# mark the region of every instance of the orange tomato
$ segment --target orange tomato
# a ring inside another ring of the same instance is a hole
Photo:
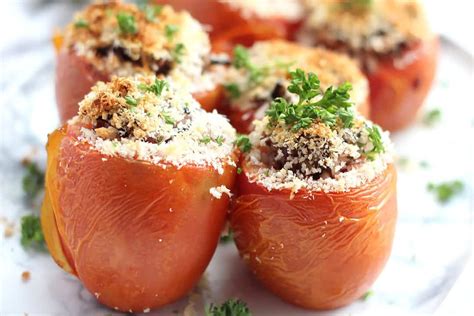
[[[299,191],[291,199],[289,190],[275,190],[269,191],[261,185],[249,181],[246,175],[250,167],[244,163],[242,174],[238,176],[239,193],[230,215],[230,223],[234,233],[235,242],[240,254],[250,269],[262,283],[266,287],[281,298],[293,304],[312,309],[332,309],[348,304],[362,296],[370,287],[382,270],[391,252],[397,213],[396,190],[396,171],[392,164],[385,171],[371,182],[346,192],[331,193]]]
[[[439,41],[437,37],[432,38],[409,50],[401,57],[401,65],[397,66],[392,58],[384,59],[379,62],[375,71],[367,73],[370,86],[371,120],[380,125],[384,129],[392,131],[399,130],[407,126],[415,120],[418,111],[422,105],[434,79],[436,69],[439,47]]]
[[[222,185],[232,189],[235,175],[235,167],[225,164],[223,175],[210,167],[188,165],[178,168],[170,164],[162,166],[136,160],[104,155],[77,139],[77,127],[69,126],[57,130],[50,135],[47,147],[48,155],[48,165],[46,177],[46,194],[42,209],[42,224],[47,244],[54,259],[63,269],[76,275],[90,292],[94,294],[100,302],[110,307],[125,311],[141,312],[148,308],[155,308],[177,300],[188,292],[199,279],[214,253],[225,218],[229,200],[227,196],[217,199],[210,194],[210,188]]]

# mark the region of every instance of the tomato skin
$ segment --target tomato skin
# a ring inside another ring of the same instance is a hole
[[[254,15],[247,16],[243,16],[240,10],[231,6],[223,1],[211,0],[193,1],[195,0],[154,0],[159,4],[169,4],[179,10],[186,10],[195,18],[202,23],[211,27],[210,33],[213,50],[215,52],[221,52],[230,53],[235,45],[240,44],[246,46],[252,46],[253,42],[278,38],[292,39],[297,30],[301,25],[301,21],[298,20],[294,21],[288,20],[282,17],[260,18]]]
[[[96,293],[100,302],[112,308],[116,307],[122,311],[142,311],[148,308],[154,308],[173,302],[187,293],[199,279],[214,253],[226,215],[229,200],[226,195],[217,200],[208,193],[211,187],[225,185],[229,188],[233,187],[235,168],[227,164],[222,175],[209,167],[186,165],[179,169],[170,164],[165,168],[150,163],[117,157],[108,157],[92,149],[87,144],[78,143],[75,130],[70,127],[66,130],[57,130],[50,138],[61,138],[48,146],[48,153],[58,152],[48,162],[46,194],[53,203],[42,207],[51,209],[44,213],[54,213],[56,232],[46,231],[46,235],[58,235],[62,244],[59,248],[54,238],[46,237],[49,249],[60,249],[64,252],[51,252],[57,262],[66,257],[74,273],[91,293]]]
[[[385,129],[392,131],[400,130],[406,127],[415,120],[416,115],[431,87],[435,75],[439,49],[439,40],[436,36],[425,41],[414,48],[404,53],[401,59],[415,58],[404,67],[400,69],[395,67],[393,59],[386,59],[379,62],[375,71],[367,73],[370,87],[371,119]]]
[[[230,223],[234,233],[235,242],[240,254],[250,269],[265,286],[279,297],[293,304],[310,309],[330,309],[347,305],[360,297],[368,290],[383,268],[390,254],[397,215],[396,188],[396,172],[393,165],[389,165],[386,171],[371,182],[349,192],[339,193],[313,192],[311,198],[308,192],[300,191],[291,199],[289,190],[269,191],[262,186],[248,181],[246,174],[247,168],[244,164],[242,173],[238,177],[239,195],[230,214]]]

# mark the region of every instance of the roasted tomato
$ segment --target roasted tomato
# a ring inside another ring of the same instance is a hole
[[[59,266],[78,277],[87,289],[103,304],[122,311],[141,312],[173,302],[187,293],[198,281],[214,253],[226,216],[229,199],[225,192],[232,189],[234,182],[236,157],[232,151],[220,160],[213,160],[213,164],[193,163],[193,152],[182,152],[189,144],[174,140],[203,130],[200,124],[206,125],[220,133],[222,125],[231,132],[221,139],[221,145],[203,144],[194,139],[194,146],[207,147],[206,150],[232,148],[232,140],[229,135],[235,132],[224,118],[214,113],[205,113],[190,97],[180,102],[172,102],[169,108],[155,109],[160,113],[169,113],[163,119],[158,116],[140,116],[142,109],[151,112],[160,101],[150,92],[142,92],[132,80],[117,78],[107,85],[95,86],[93,95],[89,95],[81,106],[81,114],[70,123],[50,134],[47,148],[48,156],[45,198],[42,209],[42,224],[48,249]],[[190,162],[177,165],[170,160],[161,160],[157,163],[139,155],[161,144],[156,153],[182,154]],[[138,103],[129,109],[127,103],[120,104],[122,98],[115,95],[127,95],[129,100],[135,97]],[[187,124],[187,131],[169,124],[173,120]],[[207,121],[200,123],[198,119],[212,120],[217,126],[210,127]],[[132,124],[126,123],[133,116],[136,127],[129,129]],[[130,148],[139,148],[136,153],[129,153]],[[170,100],[173,95],[169,94],[162,100]],[[109,115],[115,119],[103,121]],[[155,133],[156,126],[160,127],[160,133]],[[173,104],[181,107],[178,113]],[[110,144],[103,148],[97,144]],[[114,90],[106,90],[113,84]],[[112,104],[113,108],[103,106]],[[201,139],[201,134],[194,138]]]
[[[435,75],[438,56],[439,42],[437,37],[434,37],[430,40],[418,44],[415,48],[407,50],[403,55],[396,60],[389,58],[381,60],[375,70],[367,73],[370,87],[371,119],[385,128],[392,131],[400,130],[406,127],[415,120],[418,111],[422,105],[431,87]]]
[[[296,193],[292,198],[290,190],[275,190],[269,191],[263,186],[248,180],[247,176],[248,166],[244,164],[242,174],[238,176],[237,184],[240,191],[230,218],[231,226],[234,232],[234,239],[241,255],[251,270],[264,285],[278,296],[293,304],[312,309],[331,309],[346,305],[361,297],[370,287],[382,270],[390,255],[397,214],[396,191],[396,172],[391,164],[385,172],[369,183],[346,192],[339,193],[311,192],[303,191]]]
[[[438,55],[439,45],[437,36],[430,31],[421,1],[387,0],[375,2],[340,1],[336,6],[332,0],[308,0],[308,17],[297,37],[303,42],[346,53],[356,59],[367,76],[370,84],[371,119],[385,129],[395,131],[406,127],[415,120],[418,111],[422,105],[434,79]]]
[[[309,309],[330,309],[346,305],[361,297],[369,288],[382,270],[390,254],[393,239],[397,213],[396,192],[396,175],[388,134],[359,114],[348,111],[351,105],[348,85],[342,85],[320,91],[317,75],[310,73],[306,74],[299,69],[294,73],[287,91],[293,93],[286,102],[273,102],[263,119],[255,122],[255,128],[247,139],[242,136],[236,141],[244,153],[241,164],[242,171],[237,179],[238,192],[230,213],[230,224],[233,231],[235,243],[243,260],[264,286],[286,301]]]
[[[191,15],[202,23],[211,26],[210,33],[214,52],[231,52],[233,48],[237,43],[245,46],[250,46],[257,41],[279,38],[290,39],[300,25],[303,12],[301,4],[297,1],[280,0],[269,3],[262,2],[209,0],[200,1],[184,0],[157,0],[156,2],[161,4],[166,3],[171,4],[174,8],[189,11]]]
[[[204,108],[211,110],[218,106],[219,95],[222,90],[217,84],[213,83],[210,74],[213,68],[208,63],[207,58],[211,48],[208,36],[202,27],[186,12],[175,12],[169,5],[160,10],[139,10],[134,4],[124,4],[118,1],[103,4],[92,4],[78,14],[75,20],[68,26],[63,34],[55,34],[53,41],[57,51],[56,86],[56,98],[61,121],[65,122],[77,113],[78,103],[97,81],[107,81],[113,76],[147,75],[154,74],[172,79],[175,84],[193,93],[201,101]],[[130,16],[134,21],[128,29],[126,23],[119,23]],[[155,12],[154,20],[150,19],[145,12]]]
[[[256,43],[250,48],[237,47],[232,66],[225,70],[224,85],[227,89],[226,97],[223,101],[222,112],[228,116],[232,124],[239,133],[247,134],[253,129],[252,123],[256,119],[261,119],[270,103],[277,98],[282,97],[288,99],[288,94],[285,90],[289,83],[292,70],[299,68],[318,75],[322,89],[342,84],[346,82],[351,82],[353,87],[351,93],[353,101],[358,112],[367,117],[369,116],[369,102],[368,81],[359,68],[356,62],[344,55],[321,48],[311,48],[281,40],[273,40]],[[247,64],[246,68],[241,66],[243,58]],[[260,72],[265,74],[258,77],[254,75]]]

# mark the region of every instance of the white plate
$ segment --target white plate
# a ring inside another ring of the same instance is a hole
[[[245,300],[255,315],[289,316],[293,315],[364,314],[386,315],[391,314],[430,313],[434,311],[451,288],[470,254],[470,232],[472,220],[469,199],[472,187],[472,127],[474,123],[472,101],[472,85],[468,91],[473,62],[471,56],[447,40],[443,38],[438,74],[424,110],[438,107],[442,109],[442,122],[433,128],[426,128],[419,123],[393,137],[399,155],[410,159],[414,164],[407,170],[400,170],[398,186],[399,198],[399,219],[392,256],[385,269],[373,288],[375,294],[366,301],[359,301],[347,307],[331,312],[308,311],[288,305],[262,288],[252,277],[239,258],[233,244],[220,245],[204,277],[208,285],[197,288],[191,298],[185,298],[176,304],[150,314],[163,315],[176,315],[175,310],[180,314],[189,303],[194,303],[198,315],[203,315],[203,304],[223,301],[233,296]],[[43,150],[47,134],[58,125],[53,88],[54,54],[46,37],[45,38],[9,53],[3,51],[0,81],[2,90],[1,106],[2,128],[0,167],[1,190],[0,195],[0,218],[17,224],[14,236],[6,239],[1,235],[0,288],[1,292],[0,311],[2,315],[27,314],[60,315],[104,315],[117,313],[99,305],[93,296],[83,289],[79,281],[62,271],[47,254],[24,251],[19,243],[19,221],[22,215],[31,212],[31,206],[26,204],[21,188],[22,168],[19,161],[36,147],[38,160],[44,164],[45,154]],[[426,190],[428,181],[437,182],[461,178],[467,185],[464,194],[445,206],[440,206]],[[31,272],[31,280],[25,283],[20,279],[23,271]],[[427,161],[431,167],[425,169],[418,166],[419,161]]]

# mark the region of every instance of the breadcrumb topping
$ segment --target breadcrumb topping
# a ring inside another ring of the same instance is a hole
[[[244,18],[251,18],[255,16],[262,18],[283,18],[292,21],[296,21],[302,18],[303,14],[303,8],[300,0],[261,0],[257,1],[253,0],[218,0],[229,5],[235,9],[240,10]]]
[[[212,187],[210,190],[210,194],[217,199],[221,199],[222,195],[225,194],[229,196],[227,197],[231,197],[232,196],[231,191],[224,185],[223,185],[216,187]]]
[[[80,140],[90,143],[95,148],[106,155],[150,161],[153,163],[168,162],[178,166],[190,163],[197,165],[212,165],[222,174],[224,162],[236,166],[230,157],[234,149],[236,133],[226,118],[214,112],[210,113],[204,111],[189,93],[174,89],[172,85],[166,81],[160,80],[153,76],[147,77],[137,76],[127,78],[115,77],[108,83],[98,82],[80,104],[79,114],[71,120],[69,124],[76,124],[82,127]]]
[[[392,163],[392,147],[387,132],[382,133],[382,141],[386,150],[371,160],[364,154],[371,150],[374,146],[369,137],[366,127],[374,127],[372,123],[361,116],[357,115],[351,128],[340,127],[333,129],[322,123],[316,122],[308,128],[295,131],[280,123],[275,126],[270,124],[268,116],[255,123],[255,129],[250,135],[252,149],[245,158],[248,165],[253,167],[246,170],[250,181],[260,183],[269,190],[289,189],[293,194],[304,188],[309,191],[342,192],[369,182],[386,169],[388,163]]]
[[[351,81],[353,88],[351,95],[356,109],[366,105],[368,94],[368,82],[354,61],[344,55],[336,53],[320,48],[310,48],[281,40],[270,40],[272,41],[257,42],[248,50],[250,61],[263,69],[264,73],[259,82],[255,83],[250,78],[252,74],[244,69],[238,69],[230,66],[224,76],[224,85],[235,84],[239,92],[238,97],[230,98],[230,107],[242,111],[253,109],[259,109],[256,113],[256,119],[262,119],[267,108],[271,101],[277,97],[283,97],[290,100],[294,95],[288,93],[287,88],[290,81],[289,72],[297,68],[301,68],[308,72],[317,73],[321,82],[321,86],[324,90],[331,86],[335,86]]]
[[[64,38],[64,48],[82,56],[98,70],[109,75],[128,76],[139,74],[164,76],[192,92],[208,90],[214,86],[208,76],[203,76],[204,69],[208,64],[207,56],[210,52],[210,44],[208,36],[201,25],[186,12],[175,12],[171,6],[161,6],[149,4],[139,8],[133,4],[127,4],[117,0],[110,0],[92,4],[76,14],[73,22],[67,26]]]
[[[310,13],[305,22],[301,39],[312,44],[321,44],[334,49],[344,50],[354,56],[362,53],[389,54],[397,54],[400,50],[431,36],[421,3],[417,0],[372,0],[365,10],[354,10],[345,8],[342,1],[337,2],[332,0],[304,0]]]

